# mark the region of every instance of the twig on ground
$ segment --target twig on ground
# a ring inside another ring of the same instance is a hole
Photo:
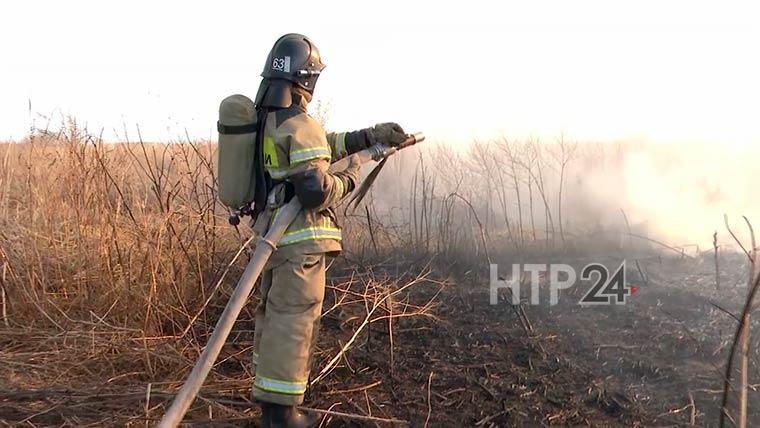
[[[429,423],[432,412],[431,391],[431,386],[433,375],[434,374],[431,370],[428,381],[427,401],[428,409],[426,419],[424,425],[425,428],[427,428]]]
[[[738,322],[740,322],[740,319],[735,315],[728,310],[722,307],[716,303],[712,301],[708,301],[712,306],[728,315],[732,318]]]
[[[349,393],[365,391],[380,385],[383,381],[379,380],[368,385],[360,387],[343,390],[338,390],[328,391],[322,394],[326,395],[347,394]]]
[[[406,421],[398,419],[393,419],[383,418],[338,412],[335,411],[318,409],[300,406],[299,409],[308,412],[316,413],[328,416],[332,416],[340,418],[369,422],[382,423],[407,425],[410,424]]]
[[[365,301],[367,308],[367,313],[364,319],[354,332],[351,338],[343,345],[338,353],[327,363],[316,377],[311,382],[312,386],[320,381],[332,371],[335,365],[343,356],[352,345],[365,328],[373,322],[385,318],[381,316],[376,318],[372,317],[376,310],[382,306],[387,299],[426,279],[427,272],[423,272],[414,279],[401,287],[392,292],[386,293],[381,297],[374,295],[374,301],[370,300],[369,295],[366,296]],[[423,314],[428,307],[432,303],[432,299],[424,308],[415,314]],[[396,317],[410,316],[410,314],[398,314]]]
[[[152,384],[148,383],[146,388],[145,399],[144,409],[146,422],[146,426],[148,424],[150,417],[150,406],[151,392]]]
[[[483,418],[475,423],[475,426],[480,426],[484,425],[492,420],[497,418],[510,412],[510,410],[504,410]]]
[[[696,423],[697,411],[692,392],[689,392],[688,394],[690,402],[691,409],[690,420],[690,425],[695,427]]]

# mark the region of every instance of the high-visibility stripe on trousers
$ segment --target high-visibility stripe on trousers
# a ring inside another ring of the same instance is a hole
[[[281,380],[268,378],[261,375],[257,375],[254,384],[256,388],[265,391],[282,394],[293,395],[303,395],[305,392],[307,384],[307,380],[296,382],[285,381]]]
[[[302,403],[309,375],[311,355],[318,331],[325,286],[325,254],[303,254],[288,257],[263,272],[260,288],[261,292],[261,301],[256,310],[254,341],[255,378],[252,395],[257,400],[286,405],[297,405]]]

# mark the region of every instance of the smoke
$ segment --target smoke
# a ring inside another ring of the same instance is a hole
[[[733,242],[724,225],[724,213],[729,218],[735,233],[749,245],[749,234],[742,216],[746,216],[760,227],[760,200],[752,190],[759,183],[757,163],[760,159],[760,148],[756,146],[700,143],[661,144],[651,142],[580,145],[578,156],[571,161],[572,179],[567,182],[568,193],[564,203],[568,221],[584,224],[594,223],[608,227],[620,224],[625,213],[634,230],[675,245],[696,245],[703,250],[712,246],[712,235],[717,230],[721,243],[733,247]]]
[[[722,241],[730,244],[730,239],[723,223],[724,214],[728,216],[737,235],[746,240],[748,236],[747,229],[741,216],[747,216],[749,220],[760,221],[760,201],[754,188],[760,181],[757,163],[760,159],[760,148],[755,146],[699,143],[670,145],[647,144],[626,154],[622,172],[624,179],[626,204],[631,207],[631,215],[637,221],[646,222],[652,234],[677,244],[697,243],[702,247],[710,246],[713,232],[717,230]]]
[[[733,231],[749,246],[749,234],[742,215],[755,222],[760,234],[760,201],[754,188],[759,182],[756,163],[760,158],[760,147],[744,144],[679,143],[669,144],[651,142],[577,143],[566,138],[561,141],[511,141],[503,139],[453,146],[443,141],[429,141],[422,147],[403,152],[392,160],[375,187],[372,198],[378,212],[397,217],[397,223],[413,220],[414,212],[420,213],[422,201],[428,201],[427,215],[435,220],[438,206],[450,193],[457,192],[473,203],[479,219],[494,237],[508,233],[505,217],[509,219],[513,235],[522,224],[523,235],[530,238],[547,236],[547,230],[560,234],[560,216],[564,235],[575,237],[603,232],[618,237],[630,227],[632,232],[693,251],[710,249],[715,230],[721,245],[734,248],[734,242],[724,226],[724,214],[728,215]],[[461,210],[459,215],[469,215],[468,210]]]

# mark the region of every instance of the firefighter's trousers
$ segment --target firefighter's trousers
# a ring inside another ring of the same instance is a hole
[[[253,352],[253,366],[255,377],[252,395],[256,400],[285,405],[298,405],[302,403],[308,380],[311,356],[318,332],[325,289],[326,254],[303,254],[289,256],[269,267],[263,272],[260,286],[261,301],[256,310]]]

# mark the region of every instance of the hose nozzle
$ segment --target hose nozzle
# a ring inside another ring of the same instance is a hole
[[[400,144],[397,148],[398,149],[402,149],[416,144],[425,140],[425,135],[420,132],[416,132],[418,133],[409,134],[406,140]]]

